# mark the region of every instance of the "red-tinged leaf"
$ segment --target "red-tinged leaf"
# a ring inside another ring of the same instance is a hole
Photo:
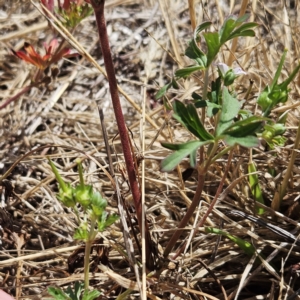
[[[37,53],[31,44],[25,42],[24,44],[24,48],[27,54],[27,57],[31,58],[31,59],[34,63],[30,62],[34,65],[41,69],[45,69],[47,65],[45,62],[46,61],[48,61],[48,56],[44,57],[46,58],[42,57],[41,56],[41,55]]]
[[[50,60],[52,56],[53,55],[47,54],[45,55],[41,58],[41,59],[43,63],[44,64],[50,61]]]
[[[35,61],[37,60],[33,59],[25,53],[21,51],[17,51],[17,52],[12,49],[11,49],[14,55],[23,60],[26,62],[27,62],[39,68],[41,68],[41,66],[40,61]]]
[[[32,45],[26,42],[24,44],[24,48],[28,55],[33,56],[31,57],[36,57],[40,56],[35,50]]]
[[[48,44],[44,43],[44,47],[46,51],[46,54],[49,55],[53,54],[54,53],[58,46],[58,40],[56,39],[52,39],[50,43]]]
[[[13,54],[25,61],[32,64],[42,70],[46,69],[50,64],[58,62],[61,58],[66,57],[73,57],[78,55],[77,53],[73,54],[69,53],[72,51],[70,49],[66,48],[61,49],[58,53],[54,54],[55,50],[57,49],[58,43],[57,39],[53,39],[49,44],[50,45],[44,44],[44,46],[46,51],[46,55],[42,56],[38,53],[37,53],[32,45],[28,43],[24,43],[24,48],[26,52],[26,53],[19,51],[15,52],[17,51],[12,50]]]
[[[54,55],[53,56],[51,60],[51,63],[55,63],[60,60],[60,59],[64,57],[68,57],[69,53],[70,55],[71,50],[67,48],[63,48],[65,49],[62,49],[57,53]]]
[[[66,12],[70,7],[70,0],[65,0],[62,7],[63,7],[63,8]]]

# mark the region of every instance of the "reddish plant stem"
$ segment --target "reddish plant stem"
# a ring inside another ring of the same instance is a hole
[[[207,171],[203,168],[201,166],[198,170],[198,183],[195,194],[193,198],[192,202],[185,215],[178,226],[178,230],[176,230],[171,238],[168,243],[164,251],[164,257],[167,257],[171,251],[173,247],[179,238],[183,231],[183,229],[187,224],[194,212],[197,206],[199,205],[203,188]]]
[[[129,138],[119,97],[116,78],[108,38],[104,13],[104,6],[105,0],[90,0],[95,13],[100,43],[101,47],[108,79],[113,106],[120,137],[125,161],[130,185],[136,211],[140,232],[142,232],[142,212],[141,195],[136,174],[133,157],[130,146]],[[145,223],[146,249],[146,263],[148,269],[153,270],[154,268],[154,262],[152,258],[152,243],[146,221]]]
[[[212,202],[210,204],[206,212],[200,221],[199,221],[193,234],[193,238],[195,236],[198,231],[199,226],[200,227],[203,227],[206,220],[209,215],[212,211],[217,202],[218,199],[220,194],[221,194],[225,181],[226,178],[229,171],[230,166],[233,154],[234,149],[231,149],[228,159],[225,171],[223,175],[220,183],[214,198]],[[176,259],[183,251],[186,245],[186,242],[177,252],[174,258],[173,256],[172,259]]]
[[[212,211],[215,205],[216,204],[220,194],[221,194],[225,181],[226,178],[230,168],[231,162],[233,155],[234,149],[231,149],[227,162],[226,168],[220,183],[215,196],[213,200],[210,204],[205,214],[197,225],[197,229],[199,227],[203,227],[204,224],[207,218]]]
[[[218,142],[215,142],[209,152],[207,160],[202,162],[199,162],[198,169],[198,183],[195,194],[193,198],[192,202],[186,213],[186,214],[178,226],[179,229],[175,231],[173,235],[167,245],[164,251],[164,257],[167,257],[175,244],[179,238],[183,231],[183,229],[188,223],[194,212],[196,208],[199,204],[201,199],[201,195],[203,190],[204,185],[207,172],[218,146]]]
[[[25,87],[21,90],[21,91],[12,97],[8,99],[0,106],[0,110],[1,110],[11,103],[11,102],[15,101],[21,96],[30,90],[34,85],[29,85]]]

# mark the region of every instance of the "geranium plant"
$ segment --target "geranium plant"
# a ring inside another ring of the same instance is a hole
[[[175,152],[162,161],[162,171],[171,172],[185,157],[189,156],[191,166],[198,170],[198,185],[191,204],[179,225],[179,229],[173,235],[164,252],[164,257],[169,254],[194,212],[200,201],[206,175],[210,167],[216,160],[232,150],[238,145],[248,148],[258,147],[260,140],[267,137],[268,144],[284,142],[284,139],[277,139],[285,131],[283,122],[278,127],[277,120],[270,119],[270,113],[275,106],[286,101],[288,94],[288,86],[297,74],[300,68],[300,63],[285,81],[280,84],[277,83],[284,61],[286,52],[284,52],[280,63],[271,86],[267,86],[257,98],[257,104],[261,107],[262,114],[253,114],[243,109],[243,99],[239,99],[234,90],[234,83],[237,77],[247,73],[240,68],[231,68],[222,62],[215,64],[219,73],[219,77],[209,85],[208,74],[211,66],[213,67],[219,51],[225,43],[234,38],[255,35],[253,29],[258,24],[251,22],[246,22],[248,15],[239,18],[232,16],[228,17],[218,32],[203,32],[210,27],[211,22],[204,22],[196,28],[193,38],[185,51],[185,55],[194,61],[192,65],[176,71],[174,79],[158,92],[157,98],[163,97],[170,87],[178,88],[178,79],[184,79],[192,75],[196,72],[203,71],[204,83],[201,89],[202,93],[192,93],[192,102],[185,104],[177,99],[172,103],[173,117],[187,129],[196,139],[179,144],[162,143],[162,146]],[[249,177],[251,189],[255,198],[259,202],[263,202],[260,190],[258,186],[257,174],[251,174]],[[217,194],[207,212],[200,222],[199,226],[203,225],[206,218],[211,211],[218,198]],[[207,49],[206,53],[198,47],[201,40],[200,32],[204,38]],[[205,126],[204,122],[206,114],[215,128],[208,130]],[[256,172],[255,165],[249,162],[249,172]],[[200,120],[197,108],[202,108]],[[225,146],[220,149],[220,141]],[[264,213],[261,209],[257,208],[259,213]]]
[[[59,190],[57,197],[65,206],[73,209],[77,217],[78,226],[74,234],[74,239],[84,241],[85,243],[84,270],[84,290],[79,284],[77,287],[78,293],[74,293],[79,297],[71,299],[87,299],[91,300],[96,298],[101,294],[97,291],[89,291],[89,272],[91,248],[98,232],[101,232],[105,230],[119,218],[117,214],[110,214],[106,211],[107,203],[106,199],[102,197],[100,193],[94,190],[92,186],[85,184],[82,166],[78,161],[79,176],[80,180],[78,185],[74,187],[67,183],[63,180],[53,162],[49,160],[50,165],[55,176],[59,184]],[[69,299],[67,298],[59,298],[67,294],[58,288],[50,288],[49,293],[57,299]],[[78,214],[80,209],[84,214]],[[73,293],[71,289],[69,291]]]

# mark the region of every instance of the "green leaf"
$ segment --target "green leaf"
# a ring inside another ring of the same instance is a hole
[[[259,96],[257,102],[261,107],[265,116],[269,115],[271,111],[277,104],[286,102],[288,98],[289,91],[288,86],[294,79],[298,73],[300,69],[300,62],[286,80],[280,84],[276,84],[281,73],[286,55],[288,50],[285,50],[283,54],[272,83],[270,87],[267,86]]]
[[[243,24],[240,26],[235,30],[228,36],[228,39],[232,39],[236,37],[243,36],[255,36],[255,33],[251,28],[258,26],[258,24],[254,22],[249,22],[244,24]]]
[[[104,226],[105,224],[105,228],[106,228],[110,226],[119,219],[119,216],[116,214],[111,214],[113,215],[108,215],[107,219],[106,220]]]
[[[243,119],[247,119],[253,116],[253,113],[249,110],[240,110],[239,113],[239,117],[240,115],[241,119],[245,120]]]
[[[207,116],[210,117],[211,117],[217,114],[221,108],[221,105],[216,104],[214,103],[208,102],[207,107],[208,107],[207,110]]]
[[[269,97],[269,95],[271,91],[269,86],[266,86],[259,96],[257,100],[257,103],[261,108],[264,113],[267,109],[269,107],[272,105],[272,101]]]
[[[52,171],[53,172],[55,176],[57,181],[58,181],[59,185],[63,192],[68,193],[70,188],[64,181],[60,175],[56,167],[52,161],[48,158],[49,163],[51,167]]]
[[[237,144],[247,148],[259,147],[259,140],[257,137],[253,136],[238,137],[227,135],[224,136],[224,141],[227,145],[232,146],[236,145]]]
[[[290,110],[286,110],[286,111],[282,113],[278,119],[277,123],[284,124],[286,123],[288,117],[289,111]]]
[[[98,230],[101,232],[105,230],[106,228],[106,221],[108,216],[108,212],[104,211],[103,211],[101,216],[99,216],[98,221]]]
[[[258,26],[258,23],[254,22],[248,22],[246,23],[245,23],[238,27],[234,32],[240,33],[250,29]]]
[[[221,105],[210,102],[211,101],[201,100],[203,101],[199,101],[195,102],[195,107],[200,108],[205,107],[209,108],[207,110],[207,116],[210,117],[211,117],[218,113],[218,112],[221,107]]]
[[[220,49],[221,44],[220,43],[219,38],[219,34],[216,32],[212,33],[210,32],[206,32],[208,33],[203,33],[204,38],[205,38],[208,50],[207,53],[207,60],[206,67],[207,69],[215,58]]]
[[[205,232],[210,233],[221,235],[229,239],[238,245],[247,255],[252,256],[254,253],[255,255],[255,248],[250,242],[243,240],[224,231],[217,228],[207,227],[205,227]]]
[[[277,84],[279,78],[281,74],[281,73],[284,63],[287,53],[287,49],[284,49],[284,51],[279,64],[274,77],[272,83],[270,87],[270,91],[272,92],[272,91]]]
[[[192,98],[195,100],[202,100],[202,96],[198,94],[195,92],[192,93]]]
[[[63,180],[53,162],[48,158],[51,168],[59,184],[59,191],[57,195],[57,197],[65,206],[69,207],[73,207],[76,205],[76,201],[74,197],[74,193],[75,189],[68,183],[67,183]]]
[[[177,82],[173,76],[171,83],[172,83],[172,87],[175,89],[179,89],[179,86]]]
[[[205,69],[207,59],[205,53],[202,52],[198,47],[194,41],[193,39],[189,44],[189,45],[185,52],[185,55],[190,58],[196,61],[197,65],[203,67],[201,68]]]
[[[84,284],[80,282],[76,281],[74,287],[74,292],[71,287],[72,286],[68,286],[67,290],[66,288],[66,294],[73,300],[80,300],[81,298],[81,294],[84,288]]]
[[[91,204],[93,213],[97,216],[101,216],[103,212],[106,208],[107,204],[107,200],[101,196],[102,195],[98,192],[94,192],[91,198]]]
[[[162,171],[165,172],[169,172],[173,170],[182,160],[183,159],[189,155],[192,155],[194,160],[195,155],[195,151],[200,147],[213,142],[213,140],[209,141],[193,141],[182,144],[176,144],[162,143],[160,144],[164,147],[173,150],[177,150],[172,154],[165,158],[162,162]]]
[[[97,290],[93,290],[91,291],[86,291],[84,292],[82,300],[93,300],[97,298],[101,295],[101,292]]]
[[[75,229],[74,235],[73,238],[77,240],[87,241],[89,236],[86,222],[82,222],[79,227]]]
[[[211,82],[211,92],[210,90],[207,94],[207,97],[210,101],[211,102],[215,104],[219,105],[221,101],[220,102],[221,89],[222,83],[222,79],[220,75],[216,80]]]
[[[255,200],[256,201],[262,204],[265,204],[264,201],[261,189],[259,183],[258,175],[256,174],[250,174],[249,177],[249,181],[251,192]],[[257,172],[256,167],[254,162],[253,161],[248,163],[248,172],[251,173]],[[264,209],[258,206],[256,206],[256,210],[258,214],[262,215],[265,211]]]
[[[235,16],[229,16],[225,21],[219,32],[220,39],[220,43],[221,45],[232,39],[236,37],[243,36],[254,36],[255,32],[250,29],[259,25],[258,24],[254,22],[250,22],[243,24],[248,18],[250,16],[247,14],[237,19]]]
[[[261,135],[265,140],[268,144],[271,149],[274,149],[276,145],[277,146],[284,146],[285,142],[286,142],[286,138],[282,136],[286,130],[286,128],[284,124],[280,123],[272,123],[270,122],[264,126],[264,130],[261,134]]]
[[[209,133],[206,131],[199,118],[198,114],[194,105],[190,104],[189,103],[186,107],[181,101],[175,100],[173,104],[173,108],[174,112],[173,117],[177,120],[184,126],[193,134],[201,140],[212,140],[213,136]]]
[[[205,69],[205,67],[197,65],[191,65],[193,66],[189,66],[185,68],[180,69],[175,72],[175,76],[178,78],[185,78],[189,76],[193,73],[197,71]]]
[[[219,120],[216,131],[216,135],[217,137],[221,135],[228,127],[230,127],[238,113],[240,109],[241,105],[241,103],[229,93],[227,88],[225,87],[224,86],[223,93],[223,101]]]
[[[157,100],[164,96],[168,90],[169,90],[172,85],[171,81],[170,83],[167,84],[160,89],[155,96],[156,101]]]
[[[178,83],[176,82],[175,78],[172,78],[171,82],[170,82],[164,86],[159,90],[155,96],[156,101],[157,100],[163,97],[170,88],[173,87],[175,89],[179,89]]]
[[[220,42],[221,45],[228,41],[229,37],[231,33],[234,29],[236,25],[236,17],[234,16],[229,16],[225,21],[219,32]]]
[[[245,30],[245,31],[239,33],[233,32],[235,33],[231,33],[233,34],[228,38],[232,39],[238,37],[246,36],[253,37],[255,36],[255,32],[252,30]]]
[[[204,22],[200,24],[200,25],[196,27],[194,34],[194,39],[197,40],[197,37],[199,33],[209,27],[212,23],[213,22],[207,21]]]
[[[205,129],[200,120],[196,109],[194,105],[193,104],[189,104],[186,106],[188,122],[190,128],[194,128],[196,132],[198,135],[199,139],[206,140],[211,139],[212,137]]]
[[[249,19],[250,15],[250,14],[247,13],[237,19],[236,22],[238,25],[243,23],[244,22],[248,19]]]
[[[48,289],[48,293],[56,299],[54,300],[73,300],[65,294],[60,288],[50,287]]]
[[[206,100],[202,100],[198,101],[195,101],[194,104],[196,108],[200,108],[207,107],[209,102]]]
[[[208,21],[201,23],[196,29],[195,29],[193,38],[190,42],[185,52],[185,55],[190,58],[196,61],[198,65],[202,67],[203,69],[206,68],[207,62],[207,58],[204,52],[200,50],[197,44],[199,40],[199,33],[209,27],[212,23]]]
[[[199,149],[195,149],[195,150],[191,152],[189,158],[190,156],[190,165],[193,169],[194,168],[196,167],[197,159],[197,150]]]
[[[293,71],[285,81],[280,84],[279,85],[279,89],[282,90],[286,90],[288,86],[294,79],[298,73],[300,69],[300,63],[298,63],[298,64]]]
[[[77,185],[74,192],[74,196],[77,202],[82,205],[82,206],[85,210],[90,204],[90,200],[92,196],[93,192],[93,187],[90,185]]]
[[[263,117],[256,116],[252,116],[245,119],[236,122],[227,128],[223,133],[223,134],[227,134],[236,137],[242,137],[250,135],[254,135],[261,126],[264,121],[268,121],[270,119]]]

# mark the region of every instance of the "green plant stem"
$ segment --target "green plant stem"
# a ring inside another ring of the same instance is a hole
[[[95,13],[99,37],[101,47],[110,88],[111,97],[121,142],[130,185],[136,211],[140,231],[142,231],[142,210],[141,195],[138,182],[134,165],[133,154],[132,156],[129,140],[129,138],[119,97],[117,83],[112,59],[110,49],[106,26],[106,23],[104,13],[104,0],[90,0]],[[148,269],[153,270],[154,268],[154,263],[152,259],[152,249],[153,249],[147,222],[145,222],[146,250],[146,260]]]
[[[207,96],[208,86],[208,78],[209,80],[208,71],[208,67],[204,72],[204,81],[203,88],[202,99],[205,100],[206,100]],[[204,147],[202,147],[199,149],[200,163],[201,164],[202,164],[204,160]],[[204,106],[201,111],[201,121],[203,125],[205,122],[206,110]]]
[[[201,100],[206,100],[207,96],[208,87],[209,79],[209,67],[205,69],[204,74],[204,79],[203,88],[202,97],[203,99]]]
[[[48,160],[51,166],[52,169],[52,173],[53,172],[55,176],[57,181],[58,181],[60,188],[64,191],[62,192],[67,193],[69,188],[68,186],[62,178],[59,173],[53,162],[51,161],[49,157],[48,156]]]
[[[209,71],[208,73],[208,67],[206,70],[205,68],[204,75],[203,91],[202,94],[202,100],[206,100],[207,96],[209,77],[208,75]],[[205,107],[202,108],[201,119],[203,125],[205,121]]]
[[[228,147],[226,147],[213,157],[211,161],[211,165],[213,163],[227,153],[234,147],[232,146]]]
[[[84,283],[85,291],[88,291],[89,287],[89,276],[90,258],[91,249],[95,236],[95,231],[96,219],[93,217],[92,217],[89,234],[88,239],[86,242],[85,247],[84,267]]]

